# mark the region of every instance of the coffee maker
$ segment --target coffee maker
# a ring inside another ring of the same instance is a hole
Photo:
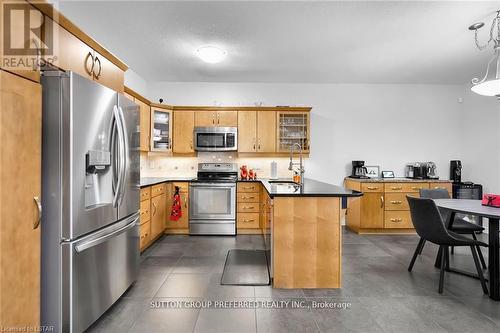
[[[454,181],[452,182],[455,183],[461,183],[461,179],[462,165],[460,160],[454,160],[450,161],[450,180]]]
[[[352,161],[352,173],[350,177],[353,178],[370,178],[365,174],[367,174],[367,170],[365,166],[364,167],[365,163],[364,161]]]

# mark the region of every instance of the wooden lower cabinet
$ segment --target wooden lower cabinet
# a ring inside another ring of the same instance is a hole
[[[410,180],[402,181],[379,181],[375,182],[368,180],[346,178],[345,183],[345,187],[352,190],[360,191],[364,193],[362,197],[349,199],[346,220],[346,224],[348,228],[358,233],[414,233],[414,228],[411,219],[407,196],[413,196],[418,197],[420,189],[428,189],[443,188],[448,190],[451,197],[452,183],[447,181],[414,181]]]
[[[262,190],[261,185],[257,182],[241,182],[237,184],[237,220],[236,225],[238,234],[258,234],[262,233],[261,224],[262,203],[260,199]]]
[[[151,201],[151,235],[152,239],[156,239],[158,236],[162,235],[165,228],[166,214],[166,196],[164,193],[159,195],[152,198]]]
[[[41,89],[40,84],[10,73],[0,70],[0,141],[2,145],[0,152],[0,315],[0,326],[3,331],[24,331],[28,329],[38,329],[40,322],[40,275],[41,245],[39,220],[41,216],[37,204],[41,199],[41,128],[42,124]]]
[[[151,242],[151,225],[150,221],[145,222],[145,223],[140,225],[140,251],[143,251]]]
[[[167,209],[166,228],[165,233],[170,234],[189,234],[189,195],[188,191],[189,187],[189,182],[175,182],[171,184],[169,204]],[[179,192],[180,196],[181,206],[182,215],[180,219],[176,221],[172,221],[170,218],[170,214],[173,203],[173,196],[175,192],[175,187],[179,187]]]

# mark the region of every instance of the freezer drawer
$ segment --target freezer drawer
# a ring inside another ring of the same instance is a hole
[[[139,260],[139,214],[136,213],[129,217],[108,227],[74,242],[62,243],[63,279],[62,284],[62,332],[82,332],[87,328],[107,310],[128,288],[137,279]]]
[[[236,235],[236,224],[233,219],[233,221],[221,220],[196,220],[196,222],[190,221],[189,227],[189,231],[190,235]]]

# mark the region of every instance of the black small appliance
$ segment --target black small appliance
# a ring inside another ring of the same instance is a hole
[[[462,168],[462,164],[460,160],[453,160],[451,161],[450,162],[450,180],[454,181],[452,182],[455,183],[461,183],[461,176]]]
[[[367,170],[365,166],[365,162],[363,161],[352,161],[352,173],[350,177],[353,178],[370,178],[365,174],[367,174]]]

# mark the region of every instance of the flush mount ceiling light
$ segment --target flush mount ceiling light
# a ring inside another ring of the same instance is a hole
[[[199,58],[205,62],[210,63],[218,63],[224,60],[227,55],[227,51],[226,51],[215,46],[202,46],[196,50],[196,54]]]
[[[479,42],[478,36],[478,32],[485,24],[481,22],[470,25],[469,30],[475,31],[475,44],[479,50],[484,50],[491,43],[493,43],[494,55],[488,63],[486,73],[482,79],[476,78],[472,79],[472,85],[471,90],[479,95],[488,96],[495,96],[500,99],[500,10],[496,12],[496,17],[493,19],[490,30],[490,36],[488,42],[482,46]]]

